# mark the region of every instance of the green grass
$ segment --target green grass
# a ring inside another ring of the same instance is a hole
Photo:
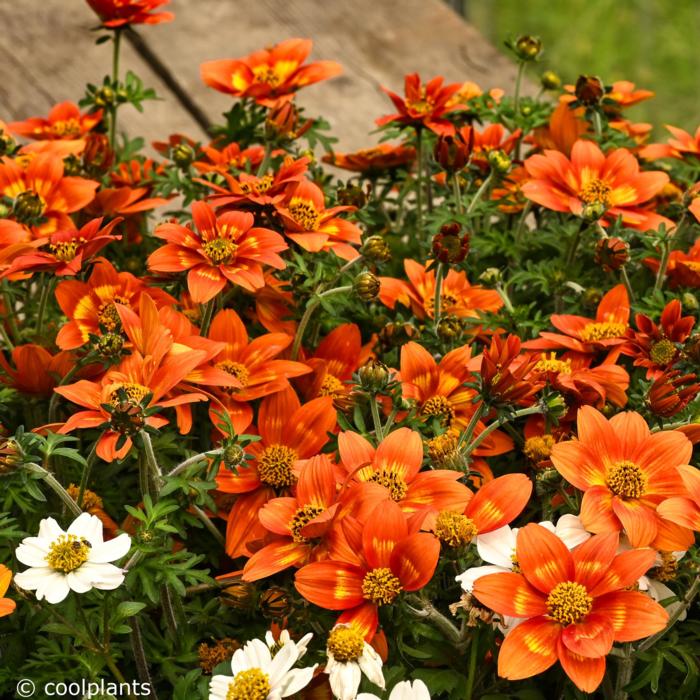
[[[542,62],[531,69],[530,76],[536,80],[540,72],[550,68],[558,72],[566,82],[573,82],[580,73],[597,74],[608,84],[615,80],[627,79],[656,92],[656,98],[631,108],[628,116],[636,121],[647,121],[656,125],[655,136],[663,137],[662,125],[668,123],[693,131],[700,123],[700,52],[696,43],[700,32],[700,2],[695,0],[518,0],[465,0],[465,15],[495,45],[502,47],[505,38],[522,34],[538,35],[543,41],[545,49]]]

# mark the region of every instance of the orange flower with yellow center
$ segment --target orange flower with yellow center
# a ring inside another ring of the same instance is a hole
[[[99,110],[89,113],[82,114],[76,104],[68,100],[52,107],[47,117],[32,117],[20,122],[12,122],[7,125],[8,130],[15,134],[36,140],[72,140],[79,139],[97,126],[101,122],[103,111]]]

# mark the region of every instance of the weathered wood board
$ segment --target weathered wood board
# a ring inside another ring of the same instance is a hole
[[[311,37],[315,43],[313,58],[338,60],[346,69],[342,77],[304,89],[299,98],[310,114],[323,114],[332,124],[340,149],[351,149],[373,144],[376,138],[369,135],[375,118],[392,110],[390,102],[380,90],[381,85],[401,91],[404,73],[418,71],[426,78],[440,73],[450,81],[473,80],[486,89],[495,86],[511,89],[516,75],[513,64],[440,0],[356,0],[352,3],[304,0],[173,0],[169,8],[177,15],[174,23],[137,27],[143,39],[191,96],[194,103],[213,121],[230,105],[229,98],[204,86],[199,77],[199,64],[205,60],[236,57],[289,37]],[[95,18],[84,0],[24,0],[20,3],[0,1],[0,77],[0,119],[9,121],[46,113],[53,104],[65,99],[79,99],[86,81],[99,82],[111,69],[110,45],[95,46]],[[139,54],[124,41],[121,70],[134,69],[164,100],[146,104],[145,115],[125,107],[120,124],[131,133],[141,133],[150,141],[179,131],[200,139],[205,134]]]

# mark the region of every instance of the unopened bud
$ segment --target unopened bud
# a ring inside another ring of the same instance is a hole
[[[454,173],[464,168],[467,164],[469,160],[471,152],[471,146],[463,141],[459,135],[454,136],[449,134],[440,136],[437,141],[434,150],[434,156],[436,161],[442,169],[449,173]]]
[[[488,153],[488,162],[493,171],[501,175],[507,173],[510,169],[512,162],[510,158],[503,150],[497,149],[498,150],[493,150]]]
[[[561,79],[558,74],[553,71],[549,70],[544,72],[541,76],[540,80],[542,87],[546,90],[557,90],[561,87],[562,83]]]
[[[40,195],[32,190],[26,190],[19,193],[15,199],[13,209],[13,215],[20,222],[29,224],[38,220],[44,212],[45,205]]]
[[[589,106],[594,106],[599,104],[605,94],[605,88],[603,82],[596,76],[591,76],[581,75],[577,80],[575,86],[575,95],[577,99],[582,105]]]
[[[523,61],[533,61],[538,57],[542,50],[542,42],[538,37],[534,37],[530,35],[521,35],[516,41],[514,45],[514,50],[517,56]]]
[[[369,302],[373,301],[378,297],[381,285],[380,280],[371,272],[365,271],[358,274],[355,278],[353,284],[353,289],[362,301]]]
[[[369,359],[363,366],[359,368],[357,373],[360,386],[363,390],[372,393],[377,393],[383,390],[388,385],[391,380],[391,374],[388,367],[380,361],[375,359]]]
[[[382,236],[374,235],[366,239],[361,249],[361,253],[366,259],[377,263],[386,262],[391,259],[391,251],[387,242]]]
[[[432,254],[435,259],[443,263],[450,264],[456,264],[461,262],[467,257],[470,247],[470,237],[468,233],[462,234],[461,226],[457,223],[444,224],[438,233],[433,237],[432,244]]]
[[[623,267],[629,260],[629,246],[625,241],[618,237],[610,237],[601,239],[597,242],[594,257],[595,262],[602,267],[605,272],[609,272],[616,271]]]
[[[184,169],[188,167],[191,164],[195,157],[195,152],[191,145],[185,142],[181,142],[174,146],[171,150],[170,156],[172,160],[179,168]]]

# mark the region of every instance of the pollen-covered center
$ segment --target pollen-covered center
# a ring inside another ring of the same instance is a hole
[[[269,694],[271,689],[269,676],[257,667],[238,672],[233,681],[229,686],[226,696],[226,700],[266,700]]]
[[[364,649],[364,638],[362,632],[354,625],[338,625],[330,632],[327,642],[327,652],[333,656],[334,660],[341,663],[354,662],[358,661],[362,654]]]
[[[75,258],[78,248],[85,243],[85,239],[83,238],[66,241],[62,241],[49,244],[49,251],[61,262],[70,262]]]
[[[647,483],[647,478],[639,466],[632,462],[628,461],[621,461],[611,466],[607,472],[607,484],[611,491],[616,495],[623,498],[638,498],[642,496],[645,491]]]
[[[65,574],[69,573],[77,569],[87,561],[91,547],[90,543],[84,538],[79,538],[75,535],[71,534],[61,536],[51,544],[46,559],[47,564],[53,569]]]
[[[524,454],[533,462],[539,462],[549,458],[553,447],[555,443],[555,438],[551,435],[546,435],[530,437],[526,440],[523,449]]]
[[[49,126],[48,131],[57,138],[71,139],[78,138],[81,134],[80,122],[74,118],[68,118],[70,119],[58,121]],[[40,133],[40,129],[36,131]]]
[[[263,450],[258,461],[258,471],[259,477],[262,482],[277,488],[288,487],[296,483],[297,479],[293,472],[293,466],[298,458],[296,451],[289,447],[284,445],[275,444],[267,447]]]
[[[216,367],[224,371],[238,379],[242,387],[246,387],[248,384],[250,379],[249,370],[241,363],[229,360],[223,360],[215,365]],[[239,389],[236,387],[222,387],[222,390],[227,393],[235,393]]]
[[[434,108],[434,99],[427,96],[427,92],[425,87],[421,86],[418,98],[406,100],[407,107],[412,111],[422,115],[430,113]]]
[[[395,471],[388,469],[381,469],[374,472],[368,479],[368,481],[379,484],[388,489],[392,500],[397,502],[402,500],[405,496],[407,492],[407,485],[403,477]]]
[[[125,402],[131,406],[139,406],[144,397],[152,391],[149,388],[141,384],[135,383],[123,383],[111,392],[109,399],[109,403],[116,407],[120,406]]]
[[[221,265],[229,263],[235,256],[238,247],[234,242],[227,238],[217,238],[207,242],[203,246],[203,250],[205,254],[214,265]]]
[[[546,353],[542,353],[541,359],[536,364],[534,369],[539,372],[551,372],[567,374],[571,374],[572,370],[571,359],[563,360],[557,359],[554,352],[551,352],[548,357]]]
[[[450,401],[445,396],[437,395],[426,400],[421,408],[422,415],[439,418],[443,424],[450,425],[455,416],[455,411]]]
[[[261,65],[253,67],[253,77],[254,83],[261,84],[266,84],[272,88],[276,88],[280,86],[284,80],[282,73],[276,66],[264,65]]]
[[[478,533],[477,527],[471,519],[463,514],[449,511],[441,511],[437,517],[434,532],[436,537],[442,542],[451,547],[459,547],[468,544]]]
[[[601,179],[595,178],[586,183],[579,192],[579,199],[586,204],[591,205],[601,205],[606,209],[610,208],[612,188],[608,183]]]
[[[346,392],[346,385],[334,375],[328,374],[323,379],[319,392],[319,396],[329,396],[335,399],[343,397]]]
[[[658,365],[669,365],[675,358],[677,353],[677,349],[674,343],[668,339],[665,338],[653,344],[650,350],[650,357],[653,362]]]
[[[129,305],[129,299],[122,296],[116,295],[111,300],[103,302],[98,308],[97,313],[98,324],[109,333],[119,327],[121,323],[117,308],[115,304]]]
[[[511,567],[511,571],[515,573],[521,573],[521,568],[515,552],[513,552],[510,557],[512,563]]]
[[[297,510],[289,525],[294,542],[300,544],[308,543],[308,539],[301,534],[301,530],[311,521],[326,510],[322,507],[308,504]]]
[[[556,585],[551,591],[546,602],[549,615],[557,622],[563,625],[567,625],[576,623],[583,619],[591,610],[593,601],[586,588],[582,584],[574,582],[563,582]]]
[[[313,202],[294,197],[288,207],[290,213],[295,222],[301,227],[308,231],[314,231],[318,229],[320,224],[320,215],[314,206]]]
[[[609,339],[618,338],[625,334],[627,327],[624,323],[614,322],[594,322],[586,325],[580,332],[580,338],[585,342],[592,342]]]
[[[239,184],[241,191],[245,194],[263,194],[269,190],[273,184],[274,178],[272,175],[268,174],[254,181],[244,181]]]
[[[370,570],[365,575],[362,584],[362,591],[364,598],[372,602],[377,605],[391,604],[403,589],[398,578],[393,574],[389,568],[382,567]]]

